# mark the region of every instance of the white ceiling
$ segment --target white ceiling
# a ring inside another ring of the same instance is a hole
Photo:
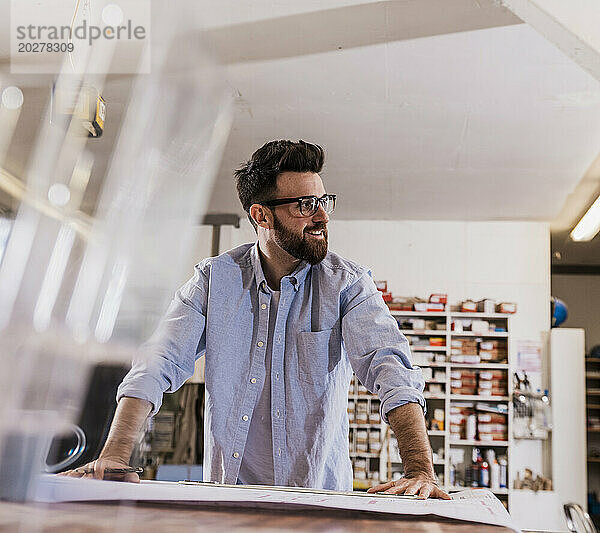
[[[239,211],[231,179],[232,169],[266,141],[277,138],[303,139],[321,143],[327,151],[327,164],[323,174],[328,189],[339,194],[337,218],[388,219],[491,220],[506,219],[551,220],[557,216],[565,200],[600,151],[600,84],[531,28],[522,24],[337,50],[229,66],[228,80],[237,95],[237,113],[212,202],[212,211]]]

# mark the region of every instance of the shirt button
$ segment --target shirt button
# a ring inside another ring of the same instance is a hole
[[[257,343],[258,347],[262,347],[263,346],[263,342],[261,341],[260,341]]]
[[[248,421],[249,417],[247,415],[243,415],[245,416],[242,416],[242,420],[244,421]]]
[[[282,452],[281,448],[279,448],[278,451],[278,456],[281,456]]]
[[[262,304],[261,307],[261,309],[265,310],[267,308],[266,304]]]
[[[280,376],[279,373],[276,373],[276,378],[278,381]]]
[[[278,408],[276,411],[276,416],[279,417],[280,417],[280,411]]]
[[[233,457],[237,459],[238,457],[239,459],[239,454],[238,452],[234,452],[233,455]]]
[[[255,384],[257,380],[255,379],[257,378],[251,378],[250,381],[252,384]]]

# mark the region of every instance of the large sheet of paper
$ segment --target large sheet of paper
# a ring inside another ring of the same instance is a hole
[[[452,500],[423,500],[412,498],[360,493],[343,493],[331,491],[287,488],[226,486],[209,484],[144,481],[139,484],[49,476],[42,476],[35,500],[49,503],[62,502],[103,501],[172,502],[196,504],[231,504],[260,506],[266,504],[287,507],[308,506],[314,508],[353,510],[401,515],[431,515],[507,527],[519,533],[519,529],[513,523],[510,516],[502,504],[491,492],[484,489],[470,489],[454,494]]]

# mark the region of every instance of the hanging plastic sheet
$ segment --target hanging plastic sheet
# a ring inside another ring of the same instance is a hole
[[[177,10],[163,2],[152,3],[152,32],[145,46],[125,50],[120,42],[94,43],[74,59],[65,55],[59,76],[39,78],[40,87],[51,87],[46,111],[39,117],[36,135],[21,178],[6,170],[4,161],[11,156],[6,131],[19,131],[19,114],[3,101],[0,147],[0,189],[14,209],[14,219],[4,221],[10,229],[0,268],[0,499],[27,500],[44,466],[44,458],[50,438],[76,421],[87,386],[90,371],[97,362],[130,362],[138,345],[148,337],[182,277],[182,260],[188,259],[191,230],[203,214],[230,127],[230,105],[219,67],[206,55],[201,35],[192,28],[182,3]],[[107,95],[103,138],[92,138],[79,116],[64,110],[89,102],[90,93]],[[128,65],[138,64],[138,72],[115,75],[114,68],[126,53]],[[26,110],[28,89],[23,89],[21,106]],[[88,2],[89,16],[94,18],[94,4]]]

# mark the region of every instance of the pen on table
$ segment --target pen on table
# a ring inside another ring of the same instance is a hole
[[[105,474],[118,474],[135,473],[140,474],[144,471],[142,467],[128,467],[126,468],[105,468],[104,471]],[[79,473],[88,474],[93,474],[95,470],[92,468],[88,467],[83,469],[76,469],[75,471]]]

